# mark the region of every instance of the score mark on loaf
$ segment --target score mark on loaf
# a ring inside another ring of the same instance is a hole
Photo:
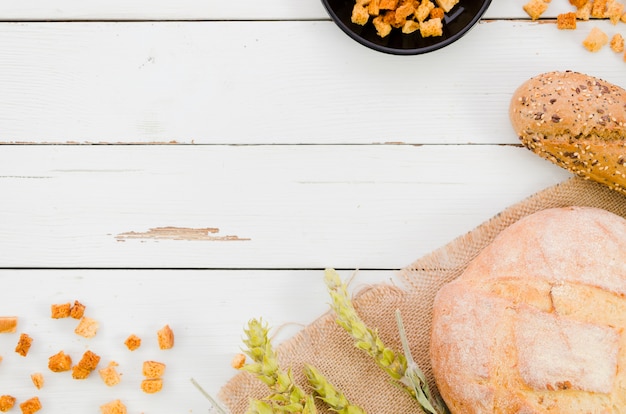
[[[438,389],[453,414],[574,413],[603,413],[626,412],[626,224],[626,220],[605,210],[587,207],[570,207],[543,210],[520,220],[506,229],[472,261],[460,277],[442,287],[435,298],[430,351],[433,371]]]

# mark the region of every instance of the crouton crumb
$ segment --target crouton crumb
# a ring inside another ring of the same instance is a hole
[[[18,343],[15,349],[15,352],[22,356],[26,357],[31,347],[33,339],[27,334],[23,332],[20,336]]]
[[[141,346],[141,338],[135,335],[136,334],[131,334],[125,341],[124,343],[129,350],[133,351],[137,349]]]
[[[56,354],[49,357],[48,368],[53,372],[62,372],[71,370],[72,361],[71,357],[63,352],[65,351],[61,351]]]
[[[169,326],[170,325],[166,325],[157,332],[157,336],[159,348],[163,350],[170,349],[174,346],[174,334],[172,330]]]
[[[95,336],[99,327],[99,323],[95,320],[91,318],[85,316],[80,319],[79,325],[75,328],[75,333],[80,336],[87,338],[91,338]]]
[[[235,355],[231,361],[231,366],[235,369],[240,369],[245,365],[246,359],[246,355],[241,353]]]
[[[41,403],[38,397],[35,396],[25,401],[19,405],[21,410],[23,414],[32,414],[40,410],[42,407]]]
[[[14,407],[16,400],[16,398],[10,395],[3,395],[1,396],[0,397],[0,412],[6,412],[10,410]]]
[[[101,406],[100,408],[101,414],[126,414],[127,410],[124,404],[119,399],[110,402]]]
[[[31,379],[33,383],[37,389],[41,389],[44,385],[44,378],[42,373],[35,373],[31,375]]]

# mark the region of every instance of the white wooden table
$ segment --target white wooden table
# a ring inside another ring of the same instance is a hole
[[[0,4],[0,238],[1,315],[19,315],[18,333],[0,336],[0,394],[13,394],[19,402],[38,394],[46,413],[96,413],[101,404],[120,397],[132,413],[204,413],[210,405],[188,382],[192,376],[214,395],[233,374],[230,358],[241,349],[242,328],[251,317],[262,317],[274,327],[285,325],[276,338],[287,337],[328,309],[322,269],[335,266],[346,278],[361,268],[351,287],[378,282],[398,283],[395,271],[485,221],[508,206],[568,178],[569,174],[521,148],[508,120],[508,101],[522,81],[543,71],[574,69],[626,86],[626,63],[608,48],[591,55],[580,44],[592,26],[626,34],[626,25],[599,21],[580,23],[577,31],[558,31],[552,20],[532,23],[522,10],[523,0],[494,0],[483,21],[456,44],[423,56],[392,56],[371,51],[348,38],[329,19],[319,0],[220,1],[216,0],[3,0]],[[88,348],[101,355],[103,365],[115,359],[124,375],[121,385],[107,389],[96,375],[82,382],[47,371],[47,358],[62,349],[77,359]],[[74,320],[51,320],[49,305],[79,299],[102,325],[97,336],[89,340],[73,335]],[[149,396],[139,390],[141,362],[149,358],[167,362],[164,391]],[[167,322],[177,335],[174,350],[158,350],[154,333]],[[35,338],[30,354],[25,359],[13,352],[20,331]],[[122,342],[132,332],[144,338],[143,347],[131,354]],[[546,18],[571,9],[566,0],[553,0]],[[45,373],[46,385],[38,392],[28,377],[36,370]]]

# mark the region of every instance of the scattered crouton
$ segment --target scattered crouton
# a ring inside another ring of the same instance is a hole
[[[0,412],[7,412],[11,410],[14,406],[16,401],[16,398],[10,395],[3,395],[1,396],[0,397]]]
[[[25,357],[28,353],[31,347],[33,339],[27,334],[23,332],[20,336],[18,343],[15,349],[15,352]]]
[[[142,372],[145,377],[149,379],[158,378],[163,376],[166,366],[165,364],[160,362],[154,361],[144,361],[142,369]]]
[[[583,7],[589,0],[569,0],[570,4],[574,6],[577,9],[579,9]]]
[[[562,13],[557,16],[557,28],[561,30],[575,30],[577,26],[576,23],[577,22],[576,15],[573,11],[568,13]]]
[[[131,334],[125,341],[124,343],[129,350],[133,351],[137,349],[141,346],[141,338],[135,335],[136,334]]]
[[[79,302],[80,301],[75,301],[72,307],[71,306],[70,316],[75,319],[79,319],[83,318],[86,307],[86,306]]]
[[[75,329],[76,334],[86,338],[91,338],[95,336],[99,328],[99,323],[95,320],[89,317],[83,316],[80,320],[79,324]]]
[[[608,35],[601,30],[597,27],[593,27],[587,37],[583,41],[583,46],[591,52],[598,52],[605,45],[609,42]]]
[[[119,384],[121,381],[121,376],[118,372],[116,368],[119,365],[115,361],[111,361],[107,367],[103,368],[98,371],[101,378],[106,385],[110,387]]]
[[[618,33],[611,38],[610,45],[611,48],[614,52],[619,53],[624,52],[624,39],[622,35]]]
[[[68,318],[70,316],[71,308],[71,303],[67,302],[69,303],[57,304],[52,304],[51,307],[51,318],[56,319]]]
[[[169,326],[170,325],[166,325],[157,332],[157,336],[159,348],[163,350],[170,349],[174,346],[174,334],[172,330]]]
[[[437,7],[432,9],[429,15],[429,18],[433,19],[436,18],[443,20],[445,16],[445,14],[444,10],[440,7]]]
[[[33,383],[37,389],[41,389],[44,385],[44,378],[42,373],[33,373],[35,374],[31,374],[31,379]]]
[[[360,25],[364,25],[368,22],[370,15],[367,7],[360,5],[362,6],[355,5],[355,6],[352,11],[351,19],[352,23],[354,23]]]
[[[523,10],[530,16],[532,20],[536,20],[540,18],[542,14],[546,11],[548,7],[548,3],[543,0],[530,0],[523,6]]]
[[[605,17],[605,13],[607,9],[607,1],[609,0],[593,0],[591,8],[591,16],[592,18],[601,19]]]
[[[127,414],[127,410],[124,404],[119,399],[110,402],[101,406],[100,408],[101,414]]]
[[[25,401],[19,405],[21,410],[23,414],[32,414],[40,410],[42,407],[41,403],[38,397],[35,396]]]
[[[65,351],[61,351],[56,354],[49,357],[48,367],[51,371],[56,372],[62,372],[71,370],[72,361],[71,357],[63,352]]]
[[[246,355],[241,353],[235,355],[231,361],[231,366],[235,369],[240,369],[245,365],[246,359]]]
[[[423,0],[417,8],[414,14],[415,19],[419,22],[423,22],[427,20],[429,16],[431,11],[435,8],[435,4],[433,3],[429,0]]]
[[[95,370],[100,360],[101,357],[89,350],[87,350],[83,355],[81,359],[77,365],[72,368],[72,377],[75,379],[86,379],[90,374],[94,370]]]
[[[17,317],[13,316],[7,316],[3,317],[0,317],[0,333],[14,333],[16,330],[18,319]]]
[[[163,380],[160,378],[153,378],[151,379],[144,379],[141,383],[141,388],[143,392],[150,394],[156,393],[162,390],[163,384]]]
[[[576,15],[577,19],[584,21],[588,21],[591,17],[591,12],[593,4],[593,1],[589,0],[581,7],[576,9]]]

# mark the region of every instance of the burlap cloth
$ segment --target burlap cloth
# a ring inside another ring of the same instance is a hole
[[[432,386],[433,382],[428,353],[432,303],[435,294],[442,285],[459,276],[470,261],[504,229],[519,219],[542,209],[576,205],[602,208],[626,218],[626,197],[601,185],[578,178],[572,178],[564,182],[544,190],[508,208],[475,229],[413,263],[399,272],[399,280],[404,287],[383,284],[372,286],[355,294],[354,302],[359,314],[370,327],[376,328],[387,346],[401,351],[394,314],[396,308],[401,310],[414,358],[425,372]],[[359,405],[370,414],[400,414],[421,412],[420,408],[405,392],[389,382],[388,378],[367,355],[353,346],[353,341],[334,321],[334,314],[327,312],[292,338],[277,346],[281,367],[292,369],[297,382],[306,387],[301,368],[304,362],[313,364],[354,403]],[[233,414],[245,413],[250,398],[263,398],[269,393],[266,386],[247,373],[239,373],[221,389],[218,397]],[[320,404],[320,413],[328,413]]]

